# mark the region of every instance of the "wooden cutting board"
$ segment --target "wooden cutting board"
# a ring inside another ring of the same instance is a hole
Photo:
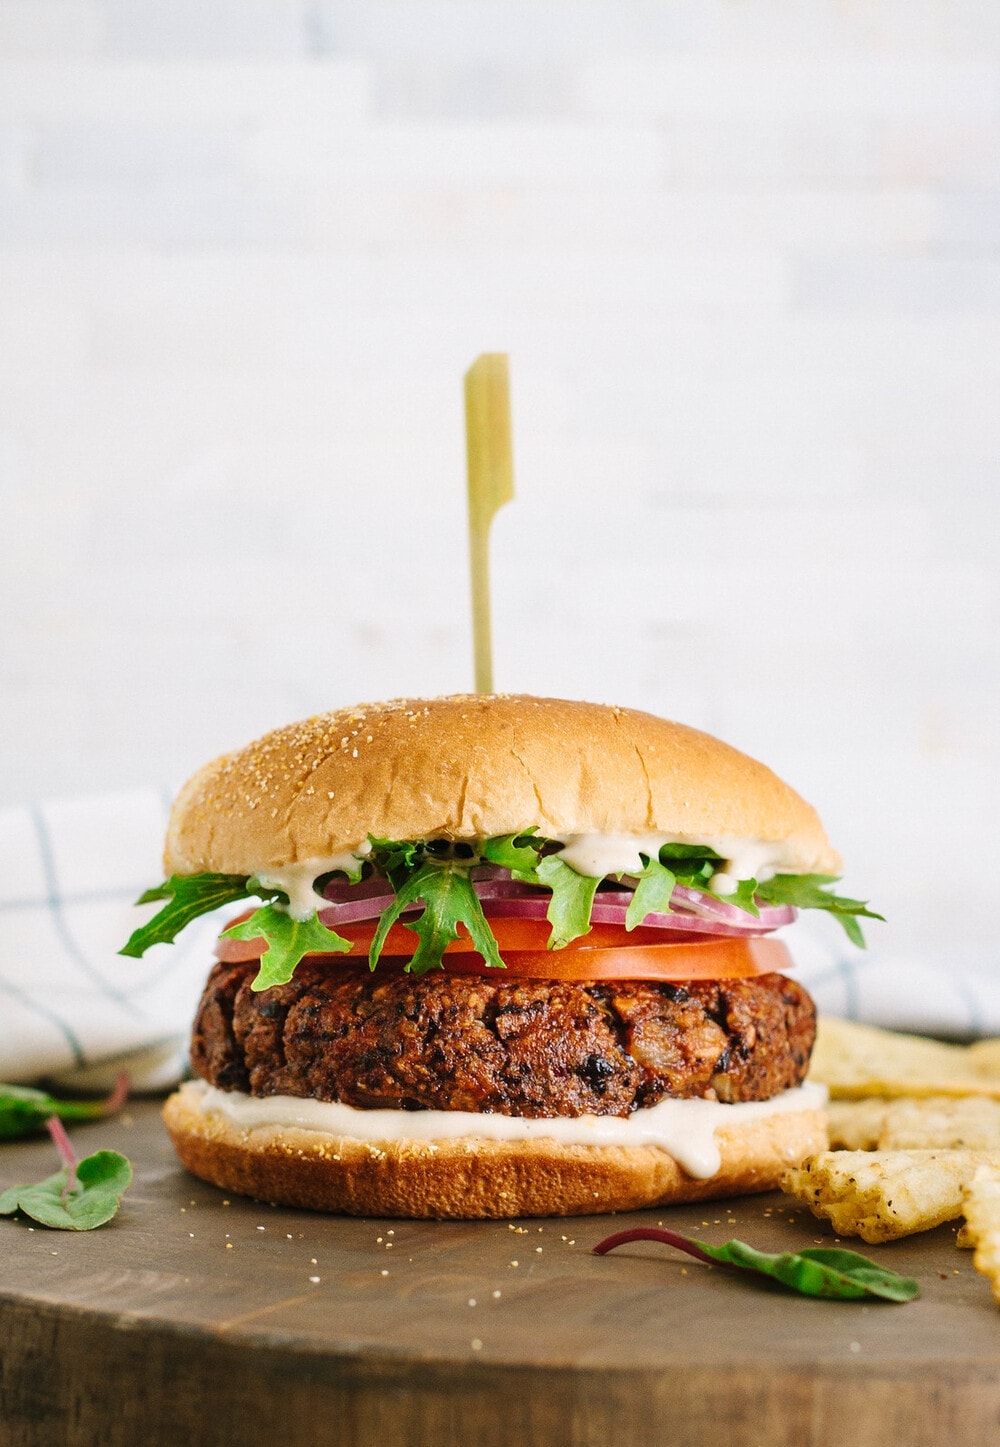
[[[805,1300],[644,1243],[598,1259],[588,1249],[611,1230],[658,1221],[716,1243],[735,1235],[771,1251],[833,1241],[810,1214],[777,1195],[625,1216],[480,1223],[378,1221],[325,1217],[232,1198],[185,1175],[175,1162],[153,1103],[140,1103],[119,1120],[78,1127],[73,1136],[81,1154],[105,1145],[128,1153],[137,1176],[115,1223],[91,1233],[61,1233],[0,1219],[0,1444],[4,1447],[197,1447],[234,1442],[283,1447],[485,1447],[619,1444],[748,1447],[915,1447],[1000,1440],[1000,1311],[949,1227],[865,1253],[922,1281],[922,1298],[903,1306]],[[0,1188],[50,1173],[57,1161],[48,1139],[0,1147]]]

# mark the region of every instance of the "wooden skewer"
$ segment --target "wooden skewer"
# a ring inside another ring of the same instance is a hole
[[[481,354],[465,374],[465,393],[470,547],[475,675],[476,693],[493,692],[489,566],[489,531],[494,516],[501,506],[514,498],[508,356],[501,353]]]

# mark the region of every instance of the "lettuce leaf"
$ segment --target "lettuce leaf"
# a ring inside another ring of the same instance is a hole
[[[708,846],[668,842],[659,849],[659,861],[669,866],[675,863],[687,865],[690,870],[696,872],[706,863],[711,863],[713,873],[715,866],[722,861],[722,857]],[[679,873],[688,872],[682,869]]]
[[[801,909],[824,909],[838,919],[850,940],[861,948],[866,948],[858,917],[884,921],[884,917],[868,908],[867,903],[833,894],[829,887],[837,882],[838,876],[811,874],[800,875],[778,874],[768,881],[758,884],[756,890],[758,899],[763,903],[773,905],[788,905]]]
[[[755,896],[759,888],[757,881],[753,879],[739,880],[736,890],[726,896],[711,890],[705,891],[723,902],[745,911],[755,917],[759,917],[759,910],[755,901]]]
[[[536,832],[534,827],[521,833],[494,837],[487,840],[482,848],[482,857],[488,862],[513,871],[521,870],[528,871],[534,869],[540,849],[550,841],[530,837]]]
[[[146,890],[135,903],[139,905],[165,899],[169,902],[151,920],[134,931],[119,953],[124,956],[139,958],[155,943],[172,943],[180,931],[197,918],[231,902],[252,897],[258,892],[249,888],[251,880],[248,876],[204,872],[189,876],[173,875],[161,885]]]
[[[645,862],[643,872],[638,876],[633,898],[626,913],[625,928],[629,931],[640,925],[649,913],[671,913],[670,901],[676,881],[676,875],[660,861],[641,856]]]
[[[549,855],[539,859],[535,869],[512,871],[513,878],[523,882],[548,887],[552,896],[546,913],[552,929],[547,945],[547,949],[561,949],[573,940],[590,932],[592,904],[600,879],[579,874],[555,855]]]
[[[424,858],[424,846],[423,841],[400,842],[368,836],[371,847],[369,858],[376,869],[387,877],[396,889],[401,886],[415,869],[419,868]]]
[[[447,944],[459,937],[458,925],[464,924],[476,948],[489,967],[505,968],[497,945],[472,884],[468,867],[449,862],[425,861],[395,887],[395,901],[383,912],[371,946],[368,963],[373,971],[376,966],[389,930],[405,909],[422,901],[424,908],[416,919],[403,921],[404,925],[416,933],[420,941],[417,950],[405,968],[410,973],[421,975],[434,968],[443,968],[443,954]]]
[[[308,921],[298,921],[285,911],[276,909],[273,904],[265,904],[248,918],[223,930],[223,937],[244,940],[265,939],[266,946],[257,975],[251,984],[251,989],[256,991],[288,983],[302,958],[310,953],[341,953],[351,949],[351,943],[322,924],[315,913]]]
[[[464,925],[481,957],[493,968],[504,968],[499,949],[472,883],[470,871],[475,859],[450,859],[430,841],[396,841],[371,837],[370,863],[390,881],[396,898],[382,914],[368,958],[374,970],[391,926],[408,910],[423,906],[418,916],[402,922],[419,936],[419,945],[407,968],[416,975],[442,966],[444,949]],[[287,896],[250,876],[204,873],[191,876],[175,876],[143,894],[139,903],[165,899],[165,906],[152,920],[135,931],[120,953],[138,958],[154,943],[172,941],[180,930],[197,917],[234,901],[255,898],[266,902],[247,920],[224,931],[228,937],[246,940],[263,937],[267,945],[253,989],[287,983],[304,954],[349,951],[350,942],[323,926],[315,915],[305,922],[294,920],[283,907]],[[769,881],[741,880],[733,894],[724,897],[710,888],[722,858],[708,846],[667,843],[655,859],[644,856],[624,925],[631,932],[651,913],[668,913],[675,884],[702,891],[756,916],[759,903],[823,909],[837,918],[854,944],[865,946],[858,917],[883,919],[862,902],[833,894],[836,876],[779,874]],[[593,902],[600,880],[577,872],[559,858],[557,843],[527,831],[488,839],[479,846],[480,859],[509,870],[513,879],[550,891],[547,917],[552,930],[546,947],[557,950],[590,932]]]

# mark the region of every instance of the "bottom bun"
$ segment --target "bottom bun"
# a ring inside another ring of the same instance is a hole
[[[271,1203],[344,1214],[375,1217],[468,1219],[597,1214],[774,1190],[784,1170],[827,1148],[826,1118],[822,1110],[784,1111],[715,1131],[723,1165],[707,1180],[688,1176],[668,1153],[656,1147],[566,1145],[543,1139],[509,1142],[470,1138],[439,1142],[367,1142],[299,1128],[271,1126],[246,1129],[201,1109],[199,1093],[182,1088],[165,1102],[164,1120],[180,1160],[191,1173],[219,1187]]]

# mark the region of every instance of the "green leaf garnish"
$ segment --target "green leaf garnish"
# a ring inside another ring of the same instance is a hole
[[[424,841],[392,841],[368,836],[371,847],[369,858],[378,870],[389,878],[395,887],[397,876],[402,883],[413,869],[418,868],[424,857]]]
[[[0,1084],[0,1140],[16,1139],[42,1129],[50,1117],[66,1120],[91,1119],[111,1114],[123,1104],[128,1092],[128,1076],[123,1074],[111,1095],[103,1101],[62,1101],[38,1089],[11,1084]]]
[[[163,884],[145,891],[135,903],[142,904],[163,900],[169,901],[151,920],[134,931],[119,953],[130,957],[139,958],[155,943],[171,943],[178,933],[195,919],[233,901],[248,898],[260,891],[249,889],[250,879],[246,876],[204,872],[189,876],[173,875]],[[275,891],[266,891],[264,897],[272,896]]]
[[[354,856],[355,863],[353,868],[341,866],[337,869],[329,871],[322,875],[317,875],[313,886],[319,894],[323,894],[322,885],[323,881],[335,879],[342,875],[346,876],[347,882],[352,885],[360,882],[364,876],[366,859],[362,857]],[[266,898],[273,892],[266,889],[256,891]],[[252,878],[251,883],[258,883],[256,876]]]
[[[12,1187],[0,1194],[0,1216],[25,1215],[43,1225],[57,1229],[88,1230],[104,1224],[116,1214],[123,1194],[132,1180],[132,1167],[127,1158],[115,1151],[100,1150],[78,1162],[62,1123],[57,1117],[50,1117],[46,1123],[55,1145],[65,1164],[61,1170],[38,1183]]]
[[[536,832],[533,827],[518,834],[494,837],[487,840],[482,848],[482,857],[488,862],[513,871],[531,871],[535,867],[539,851],[547,841],[530,837]]]
[[[717,871],[717,865],[722,861],[710,860],[702,861],[680,860],[670,862],[667,867],[672,867],[677,879],[677,883],[689,888],[710,892],[709,882]]]
[[[732,894],[725,895],[709,890],[705,891],[725,903],[730,904],[750,914],[755,917],[759,917],[759,911],[754,896],[758,889],[757,881],[752,879],[738,881],[736,890]]]
[[[625,927],[630,931],[642,923],[649,913],[671,913],[670,901],[676,881],[676,875],[657,860],[643,855],[644,867],[642,873],[638,876],[634,894],[626,912]]]
[[[123,1194],[132,1180],[132,1168],[127,1158],[116,1151],[101,1150],[82,1159],[75,1169],[75,1183],[71,1184],[71,1170],[68,1166],[37,1184],[14,1187],[0,1194],[0,1216],[11,1216],[19,1212],[43,1225],[57,1229],[88,1230],[103,1225],[116,1214]]]
[[[266,946],[257,975],[251,984],[251,989],[256,991],[288,983],[302,958],[311,953],[340,953],[350,950],[351,943],[322,924],[316,915],[305,921],[298,921],[285,911],[267,903],[250,916],[223,931],[223,937],[245,940],[265,939]]]
[[[439,863],[428,859],[397,887],[395,901],[383,912],[368,955],[370,968],[375,969],[391,925],[397,921],[404,910],[422,901],[425,906],[418,917],[402,922],[419,936],[420,944],[405,970],[420,976],[433,968],[443,968],[443,955],[446,945],[458,937],[458,924],[464,924],[477,950],[490,967],[505,968],[497,945],[469,876],[468,867],[447,861]]]
[[[684,862],[693,867],[700,867],[706,861],[714,865],[722,861],[722,857],[708,846],[669,842],[660,847],[659,854],[659,861],[668,866],[677,863]],[[675,872],[686,873],[682,869]]]
[[[773,905],[789,905],[800,909],[813,908],[826,910],[839,920],[850,940],[861,948],[866,946],[857,917],[884,920],[883,916],[870,910],[865,902],[838,896],[829,891],[829,886],[837,882],[837,876],[814,874],[799,875],[779,874],[768,881],[758,884],[756,890],[758,899],[763,903]]]
[[[511,871],[514,878],[526,883],[543,885],[551,889],[552,895],[547,911],[547,917],[552,929],[547,945],[548,949],[561,949],[573,940],[590,932],[591,926],[590,916],[594,898],[600,879],[580,874],[554,855],[548,855],[539,860],[533,871]]]
[[[510,871],[513,879],[551,891],[546,915],[552,928],[546,947],[557,950],[590,932],[592,903],[601,880],[578,873],[559,857],[557,842],[536,836],[533,828],[453,849],[445,840],[394,841],[370,836],[368,862],[391,883],[395,897],[381,917],[368,959],[374,969],[390,927],[407,910],[424,904],[416,921],[404,921],[421,939],[409,969],[418,974],[441,965],[444,948],[463,923],[481,956],[494,968],[504,966],[470,878],[477,858]],[[207,873],[176,876],[143,894],[138,903],[165,900],[165,908],[132,935],[120,953],[138,958],[154,943],[169,942],[191,921],[228,903],[251,898],[266,901],[250,919],[223,932],[237,939],[265,938],[267,946],[253,989],[287,983],[304,954],[348,951],[350,943],[318,922],[316,915],[306,922],[294,921],[281,906],[288,901],[281,890],[262,884],[257,877]],[[635,929],[651,913],[668,913],[674,884],[701,891],[757,917],[759,903],[823,909],[838,918],[853,943],[865,945],[857,917],[882,919],[862,902],[837,896],[829,888],[837,878],[823,875],[778,875],[765,883],[741,879],[732,895],[722,896],[710,887],[722,857],[707,845],[666,843],[655,860],[642,855],[643,865],[625,919],[626,930]],[[358,861],[357,873],[346,872],[351,883],[360,881],[365,861]],[[469,859],[444,857],[465,851]]]
[[[807,1248],[799,1252],[766,1253],[736,1239],[716,1247],[665,1229],[636,1228],[611,1235],[593,1248],[595,1254],[603,1255],[621,1245],[638,1240],[652,1240],[673,1246],[703,1261],[765,1276],[802,1295],[826,1299],[849,1300],[881,1300],[899,1303],[915,1299],[920,1290],[918,1282],[881,1267],[859,1254],[837,1248]]]

